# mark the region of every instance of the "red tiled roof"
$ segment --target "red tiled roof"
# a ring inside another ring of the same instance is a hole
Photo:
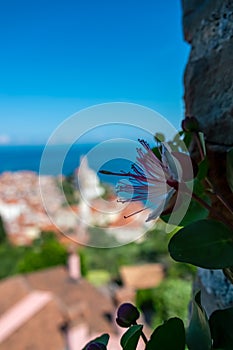
[[[69,320],[71,328],[84,323],[88,326],[88,334],[108,332],[114,332],[114,328],[107,316],[113,314],[113,305],[110,298],[101,292],[83,279],[76,283],[69,280],[67,272],[63,267],[56,267],[20,276],[12,277],[0,282],[0,310],[2,316],[0,320],[0,350],[23,350],[27,349],[40,350],[44,349],[55,350],[64,350],[64,340],[59,329],[59,325],[64,321]]]
[[[20,327],[29,320],[40,310],[52,299],[52,294],[48,292],[44,292],[34,291],[29,294],[15,304],[3,314],[0,318],[0,343],[4,341],[7,338]]]
[[[29,293],[30,289],[25,279],[21,276],[16,276],[9,278],[5,279],[0,282],[0,313],[1,315],[5,312],[13,305],[19,301],[23,298]]]
[[[36,350],[64,350],[64,341],[62,335],[59,330],[59,327],[63,321],[64,317],[58,307],[56,300],[52,300],[46,304],[43,308],[36,313],[26,322],[19,328],[5,339],[0,345],[0,350],[27,350],[31,349]]]
[[[147,264],[136,266],[122,266],[120,269],[120,273],[124,286],[135,289],[141,289],[152,288],[158,286],[164,278],[164,268],[162,264],[156,263],[150,263],[152,264]]]

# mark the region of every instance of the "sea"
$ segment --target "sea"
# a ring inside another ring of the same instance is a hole
[[[75,144],[69,147],[66,145],[53,145],[47,146],[45,151],[45,145],[0,145],[0,174],[4,172],[32,171],[42,175],[49,175],[56,176],[61,175],[69,176],[73,174],[75,169],[79,167],[82,157],[86,155],[88,160],[89,167],[97,173],[101,182],[107,183],[114,186],[117,184],[121,177],[109,175],[104,175],[99,173],[99,170],[106,170],[114,172],[130,171],[131,165],[135,162],[136,156],[136,148],[130,155],[126,155],[126,145],[122,144],[114,145],[108,145],[102,149],[98,148],[98,144],[94,143],[87,144]]]

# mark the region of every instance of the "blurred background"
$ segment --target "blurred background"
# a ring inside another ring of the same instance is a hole
[[[139,201],[120,208],[116,201],[115,185],[119,179],[99,175],[91,162],[86,161],[84,190],[91,191],[94,182],[99,192],[91,195],[86,209],[83,201],[78,180],[81,158],[102,142],[117,136],[134,141],[143,136],[153,147],[153,135],[159,132],[157,123],[152,120],[150,133],[130,127],[112,126],[101,129],[96,128],[81,136],[77,143],[70,148],[64,161],[62,172],[58,174],[55,164],[62,145],[67,141],[58,139],[51,151],[48,160],[51,166],[47,172],[39,175],[41,157],[51,134],[73,114],[97,104],[120,102],[138,104],[157,111],[177,130],[183,117],[183,73],[189,50],[182,37],[181,6],[179,1],[147,1],[143,3],[130,1],[111,2],[107,1],[43,1],[37,2],[11,0],[0,4],[1,42],[2,52],[0,58],[0,113],[1,117],[0,140],[0,309],[0,348],[16,350],[34,349],[79,350],[89,340],[103,332],[109,332],[111,336],[110,350],[118,349],[121,331],[114,323],[116,308],[122,302],[131,301],[139,307],[148,330],[171,316],[178,316],[187,321],[188,307],[195,268],[173,262],[168,255],[167,244],[174,231],[169,234],[165,233],[165,224],[161,221],[149,225],[145,224],[146,215],[124,217],[141,210],[144,204]],[[131,164],[118,158],[114,166],[127,171]],[[80,118],[80,131],[77,125],[77,135],[88,125],[86,118]],[[49,197],[49,209],[44,207],[41,191]],[[76,217],[86,217],[85,224]],[[108,169],[112,170],[114,164],[107,164]]]

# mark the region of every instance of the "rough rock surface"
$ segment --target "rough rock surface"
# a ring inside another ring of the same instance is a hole
[[[205,133],[206,137],[207,148],[211,170],[209,176],[214,184],[216,190],[223,195],[232,206],[233,201],[233,197],[225,179],[226,167],[226,153],[233,145],[233,0],[182,0],[183,12],[183,27],[185,40],[191,45],[191,50],[189,60],[187,64],[184,77],[185,91],[184,100],[185,98],[186,115],[194,116],[198,119],[201,130]],[[208,314],[218,308],[228,307],[233,305],[233,288],[225,277],[221,271],[211,271],[199,269],[197,283],[196,287],[202,289],[203,302]],[[227,216],[226,210],[214,199],[212,205],[219,210],[223,216]]]
[[[191,51],[189,61],[186,68],[185,75],[185,93],[186,113],[189,115],[194,115],[198,120],[203,131],[205,131],[208,143],[226,147],[233,146],[233,50],[233,0],[183,0],[183,23],[185,39],[191,44]],[[227,134],[222,130],[228,130]]]

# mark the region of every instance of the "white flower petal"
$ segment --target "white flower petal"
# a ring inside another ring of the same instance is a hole
[[[148,222],[152,220],[157,219],[160,215],[164,207],[163,205],[161,206],[160,206],[153,210],[149,215],[146,220],[146,222]]]

